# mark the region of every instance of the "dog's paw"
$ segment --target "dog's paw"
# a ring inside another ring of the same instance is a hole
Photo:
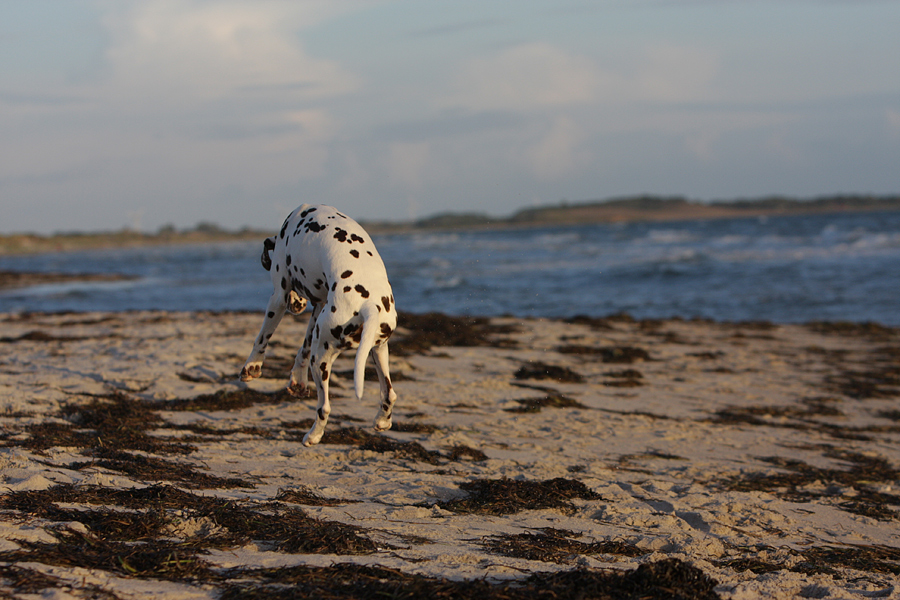
[[[302,443],[306,447],[310,447],[319,443],[321,439],[322,435],[321,434],[317,435],[313,435],[312,432],[308,432],[304,437]]]
[[[299,398],[303,398],[307,397],[309,392],[309,388],[305,384],[297,382],[292,382],[286,387],[287,391],[291,396]]]
[[[240,376],[240,380],[245,382],[257,378],[261,376],[262,362],[258,363],[249,363],[244,366],[241,371]]]
[[[389,430],[392,425],[392,421],[390,417],[378,416],[375,420],[373,424],[374,430],[379,432]]]

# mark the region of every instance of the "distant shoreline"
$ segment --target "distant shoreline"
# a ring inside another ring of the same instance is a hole
[[[641,196],[522,209],[509,217],[494,217],[478,213],[445,213],[411,222],[362,222],[372,234],[397,234],[441,230],[483,230],[600,223],[663,222],[735,218],[900,210],[900,196],[838,195],[804,200],[780,197],[745,200],[702,202],[675,197]],[[273,232],[246,228],[239,231],[228,231],[211,224],[203,224],[192,230],[176,231],[170,228],[156,233],[147,233],[124,230],[114,232],[38,234],[23,233],[0,236],[0,256],[62,252],[109,248],[260,240]]]

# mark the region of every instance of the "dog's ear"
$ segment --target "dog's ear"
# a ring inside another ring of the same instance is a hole
[[[263,251],[261,257],[261,263],[265,270],[271,270],[272,264],[272,260],[269,253],[275,248],[275,237],[269,237],[264,240],[264,246]]]

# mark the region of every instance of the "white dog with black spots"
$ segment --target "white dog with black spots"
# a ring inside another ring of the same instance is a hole
[[[265,240],[261,260],[263,267],[271,272],[274,291],[269,301],[262,327],[240,376],[243,382],[260,376],[266,348],[286,310],[299,315],[310,302],[314,308],[303,344],[295,360],[287,389],[293,396],[305,396],[307,391],[307,374],[310,364],[318,398],[315,422],[303,440],[304,445],[311,446],[321,440],[330,413],[329,382],[333,362],[343,350],[356,348],[354,387],[358,400],[363,396],[365,362],[372,353],[380,385],[380,407],[374,422],[375,431],[390,429],[393,406],[397,397],[390,381],[388,340],[396,326],[397,316],[392,291],[383,262],[369,236],[357,222],[330,206],[303,204],[287,217],[278,235]]]

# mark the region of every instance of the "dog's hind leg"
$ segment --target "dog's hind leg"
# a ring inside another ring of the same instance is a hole
[[[241,381],[248,381],[259,377],[265,354],[269,341],[281,320],[284,314],[286,306],[286,300],[284,292],[276,291],[269,299],[264,320],[251,352],[241,371],[240,377]]]
[[[378,412],[374,421],[373,426],[376,431],[382,431],[390,429],[392,425],[391,417],[394,404],[397,399],[397,396],[393,389],[390,378],[388,346],[386,342],[377,346],[371,351],[374,361],[377,374],[379,379],[381,400]]]
[[[331,376],[331,368],[334,361],[341,351],[330,344],[326,350],[319,336],[314,336],[314,343],[317,349],[312,353],[313,379],[316,385],[318,400],[316,419],[314,423],[303,439],[303,445],[309,446],[319,443],[324,432],[331,410],[329,396],[329,380]]]

